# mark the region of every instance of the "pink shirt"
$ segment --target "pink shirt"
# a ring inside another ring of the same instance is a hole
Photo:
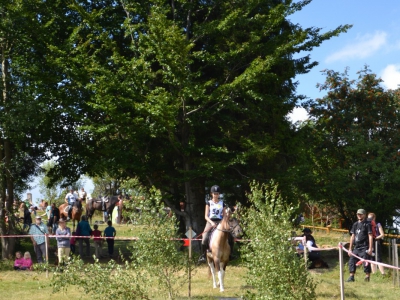
[[[31,259],[25,259],[24,257],[22,267],[24,267],[28,268],[32,267],[33,264]]]
[[[14,266],[19,267],[21,267],[23,265],[24,259],[23,257],[16,259],[14,263]]]

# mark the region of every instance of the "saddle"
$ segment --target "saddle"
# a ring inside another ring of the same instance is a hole
[[[106,211],[106,202],[107,204],[110,200],[108,196],[103,196],[99,197],[99,199],[95,199],[94,202],[97,203],[101,203],[102,209],[102,211]]]

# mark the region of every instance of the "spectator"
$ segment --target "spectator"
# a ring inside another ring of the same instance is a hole
[[[106,238],[106,239],[108,246],[108,252],[110,259],[113,255],[114,249],[114,239],[116,235],[116,231],[114,227],[113,228],[112,223],[113,222],[109,221],[107,222],[108,226],[104,231],[104,235]]]
[[[17,250],[15,257],[16,255],[16,258],[14,262],[14,270],[21,270],[22,264],[23,266],[23,261],[24,259],[22,255],[22,252],[18,251]]]
[[[55,203],[52,203],[51,206],[50,217],[47,226],[51,228],[52,232],[55,233],[57,229],[58,225],[58,222],[60,218],[60,212]]]
[[[43,223],[41,222],[41,218],[38,214],[35,219],[35,223],[31,225],[29,232],[31,236],[31,238],[37,258],[38,263],[41,263],[45,261],[46,251],[46,238],[47,240],[47,244],[49,244],[48,237],[48,231],[47,226]]]
[[[70,252],[73,254],[75,254],[75,250],[76,240],[75,235],[76,237],[76,232],[74,232],[76,231],[72,232],[72,236],[70,240]]]
[[[370,221],[375,223],[375,227],[371,229],[374,231],[374,229],[375,229],[375,233],[373,232],[374,242],[375,258],[377,262],[382,262],[382,245],[385,234],[382,226],[380,223],[376,223],[376,215],[373,213],[368,213],[368,218]],[[382,275],[385,276],[385,271],[383,266],[379,265],[378,267]],[[373,264],[371,264],[372,273],[375,273],[377,269],[377,265]]]
[[[20,204],[24,206],[24,212],[23,223],[24,221],[23,229],[29,229],[32,223],[32,218],[30,210],[25,206],[27,205],[22,204]]]
[[[306,244],[308,255],[308,259],[312,262],[316,260],[320,259],[320,253],[314,249],[312,248],[318,248],[318,247],[313,236],[312,237],[312,232],[309,228],[305,228],[304,230],[303,228],[303,237],[305,237]],[[300,254],[303,254],[304,252],[304,248],[302,247],[300,247],[297,252]]]
[[[81,257],[82,260],[84,256],[83,253],[83,242],[85,242],[86,246],[86,256],[90,256],[90,238],[92,230],[89,224],[86,219],[86,216],[81,216],[81,220],[78,224],[77,229],[77,235],[81,237],[78,238],[79,248],[79,253]]]
[[[25,252],[22,265],[21,268],[21,270],[32,270],[33,266],[33,263],[31,257],[30,252]]]
[[[58,222],[58,227],[55,233],[56,235],[58,251],[58,255],[59,265],[65,265],[66,260],[69,256],[70,250],[70,240],[71,232],[69,227],[66,227],[66,224],[64,219],[60,219]]]
[[[103,256],[101,255],[102,249],[102,232],[98,230],[98,224],[94,225],[94,230],[92,231],[92,235],[94,238],[95,252],[96,258],[100,259]]]
[[[350,257],[349,262],[349,266],[350,276],[346,282],[355,282],[354,276],[356,271],[356,263],[360,260],[353,255],[355,255],[363,259],[370,259],[370,255],[372,255],[373,241],[373,237],[372,233],[371,224],[366,219],[366,211],[363,209],[358,209],[357,214],[358,221],[354,223],[350,232],[351,233],[349,249],[349,253],[348,253]],[[364,279],[365,282],[369,282],[370,280],[371,267],[369,263],[364,263],[364,272],[366,275]]]

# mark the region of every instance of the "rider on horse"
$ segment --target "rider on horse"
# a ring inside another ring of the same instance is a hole
[[[73,189],[71,188],[69,193],[67,194],[65,198],[65,202],[68,203],[68,214],[67,221],[69,221],[71,219],[72,215],[72,209],[78,199],[77,195],[75,194]]]
[[[208,200],[206,203],[205,218],[207,222],[204,231],[202,235],[202,242],[201,249],[202,253],[199,258],[198,263],[206,262],[206,256],[209,245],[208,247],[210,233],[218,224],[223,218],[223,209],[225,205],[222,199],[218,199],[221,193],[221,190],[219,186],[215,185],[211,187],[212,200]],[[230,245],[231,249],[230,261],[234,259],[232,255],[234,239],[230,234],[228,241]]]

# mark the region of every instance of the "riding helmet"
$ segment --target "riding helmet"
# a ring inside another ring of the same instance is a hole
[[[221,193],[221,190],[219,186],[215,185],[213,187],[212,185],[210,192],[213,193]]]

